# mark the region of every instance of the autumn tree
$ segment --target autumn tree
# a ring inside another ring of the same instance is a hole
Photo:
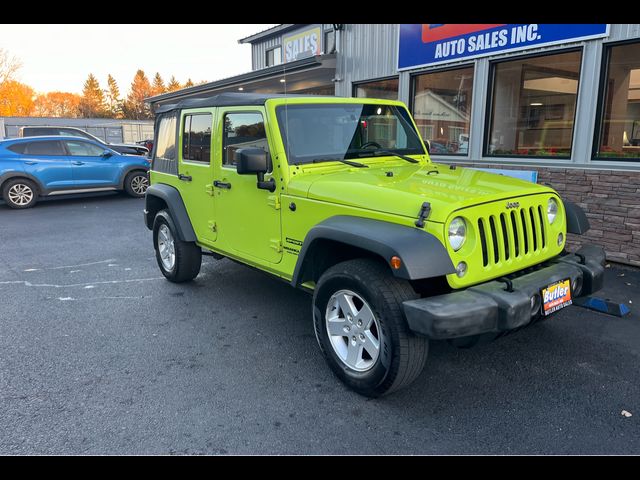
[[[155,95],[159,95],[165,93],[167,89],[166,88],[164,82],[164,81],[160,75],[157,71],[154,77],[152,88],[152,93],[155,97]]]
[[[60,117],[75,118],[79,116],[79,108],[81,100],[80,95],[67,92],[54,91],[38,95],[34,102],[33,115],[43,117]]]
[[[100,86],[98,81],[93,74],[90,73],[84,84],[83,89],[82,96],[79,107],[80,116],[87,118],[99,118],[106,117],[108,114],[105,102],[104,94]]]
[[[14,80],[5,80],[0,85],[0,116],[28,116],[32,113],[34,105],[34,90],[29,86]]]
[[[186,88],[194,86],[194,85],[193,81],[189,78],[188,78],[183,88]]]
[[[181,87],[180,83],[176,80],[174,76],[172,75],[166,87],[166,91],[168,92],[172,92],[181,89]]]
[[[119,88],[115,79],[109,74],[107,79],[108,87],[106,90],[104,90],[106,102],[106,108],[110,118],[122,118],[122,100],[120,97],[120,93]]]
[[[0,85],[10,80],[14,80],[15,74],[21,67],[22,65],[21,61],[15,56],[11,56],[7,50],[0,48]]]
[[[124,118],[133,119],[149,119],[154,117],[148,105],[143,101],[147,98],[153,96],[152,87],[148,79],[143,70],[139,69],[136,73],[130,88],[130,91],[124,103],[123,108]]]

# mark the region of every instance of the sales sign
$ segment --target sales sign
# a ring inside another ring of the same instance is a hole
[[[401,24],[399,30],[398,70],[438,64],[494,54],[499,52],[516,51],[550,45],[608,36],[609,32],[609,24]]]
[[[316,26],[309,29],[293,32],[292,34],[283,37],[284,62],[290,62],[299,59],[315,55],[319,55],[321,51],[321,26]]]

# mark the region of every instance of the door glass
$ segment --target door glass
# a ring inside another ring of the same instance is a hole
[[[49,155],[53,156],[66,154],[62,147],[61,142],[57,141],[42,141],[38,142],[32,142],[28,143],[25,149],[25,154],[36,155]]]
[[[89,143],[77,141],[65,141],[66,145],[69,151],[70,155],[75,156],[101,156],[104,149],[101,148]]]
[[[211,136],[212,122],[212,114],[195,114],[185,116],[183,131],[183,160],[195,161],[209,163],[210,159]]]
[[[264,121],[260,113],[230,113],[225,115],[224,120],[223,147],[223,165],[236,166],[236,151],[241,148],[260,148],[268,152],[268,143],[266,138]]]

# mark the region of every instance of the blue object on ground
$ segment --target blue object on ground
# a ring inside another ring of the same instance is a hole
[[[630,309],[625,304],[617,303],[606,300],[596,297],[591,297],[587,297],[574,299],[573,304],[579,306],[604,313],[620,317],[624,316],[630,313]]]

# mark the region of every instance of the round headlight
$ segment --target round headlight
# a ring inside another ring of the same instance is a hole
[[[449,226],[448,233],[449,242],[451,246],[454,251],[458,251],[463,245],[466,239],[466,224],[464,220],[460,217],[455,217],[451,222]]]
[[[547,215],[549,223],[550,225],[554,222],[557,215],[558,209],[558,205],[555,199],[551,197],[548,201],[547,208]]]

